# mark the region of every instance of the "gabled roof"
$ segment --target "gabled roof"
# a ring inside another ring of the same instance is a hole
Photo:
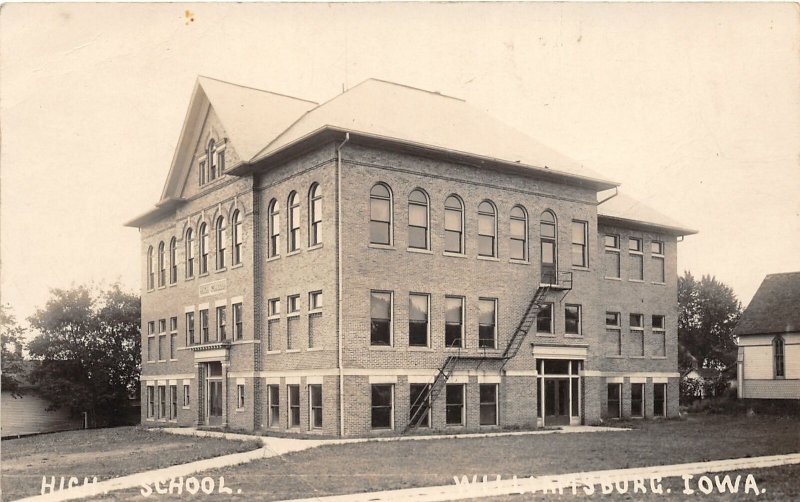
[[[600,223],[617,224],[624,226],[633,226],[638,228],[651,229],[676,235],[686,235],[697,234],[696,230],[687,228],[676,221],[664,215],[647,205],[623,193],[618,193],[617,195],[601,203],[598,207],[598,216]]]
[[[578,162],[542,144],[460,99],[403,85],[375,79],[368,79],[308,112],[267,145],[253,161],[259,160],[326,129],[336,129],[360,135],[459,153],[480,158],[518,164],[535,169],[547,170],[589,180],[601,181],[613,187],[618,184],[604,179]]]
[[[742,315],[734,331],[735,336],[754,334],[770,334],[796,332],[800,332],[800,272],[770,274],[766,276],[747,308]]]

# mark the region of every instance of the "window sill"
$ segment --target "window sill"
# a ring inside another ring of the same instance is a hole
[[[434,352],[434,349],[430,347],[424,346],[408,346],[407,350],[409,351],[416,352]]]
[[[207,277],[209,276],[209,272],[206,272],[198,274],[198,278],[202,278]]]
[[[489,256],[484,256],[478,255],[476,258],[479,260],[486,261],[499,262],[499,260],[497,257]]]
[[[231,270],[241,268],[243,267],[243,263],[240,263],[233,265],[229,268],[231,268]]]
[[[391,351],[395,350],[395,347],[390,345],[386,346],[387,345],[370,345],[368,350],[375,351]]]
[[[284,353],[298,353],[302,351],[299,349],[288,349],[284,351],[286,352]]]
[[[530,265],[530,261],[526,260],[515,259],[511,258],[510,260],[509,258],[509,263],[515,264],[526,265]]]
[[[160,286],[156,289],[161,290],[166,289],[166,285],[161,285],[163,286]]]
[[[536,335],[537,336],[553,338],[557,337],[556,336],[556,335],[552,333],[541,333],[537,332]]]
[[[177,362],[178,360],[177,358],[173,358],[173,359],[168,360],[171,362]]]
[[[396,250],[394,246],[390,245],[379,244],[373,243],[368,243],[368,248],[376,249],[389,250],[395,251]]]
[[[646,281],[639,279],[628,279],[628,282],[639,283],[643,283]]]
[[[283,351],[279,350],[268,350],[263,353],[266,355],[272,355],[279,354]]]
[[[621,283],[622,279],[619,277],[607,277],[608,276],[604,277],[605,280],[620,281]]]
[[[155,363],[158,361],[152,360],[148,360],[147,363]]]
[[[185,410],[190,410],[190,406],[183,406],[182,409]]]
[[[314,314],[320,314],[322,313],[322,309],[315,309],[311,310],[308,310],[307,312],[309,315]]]
[[[640,355],[634,356],[632,355],[628,357],[631,359],[645,359],[646,357],[642,355]]]
[[[446,251],[441,254],[444,256],[459,258],[467,258],[466,254],[460,253],[446,252]]]
[[[651,359],[656,360],[665,360],[668,358],[665,356],[651,356]]]
[[[664,282],[654,282],[656,281],[650,283],[653,285],[662,286],[666,286],[666,283]]]
[[[170,283],[169,286],[170,288],[173,287],[177,286],[177,282],[172,282],[174,283]]]
[[[286,317],[288,321],[289,320],[301,317],[299,312],[293,312],[291,313],[287,313]]]
[[[301,253],[302,251],[301,249],[297,249],[289,252],[287,252],[286,257],[289,257],[297,255]]]
[[[460,346],[456,347],[445,347],[444,350],[446,351],[453,352],[466,349],[467,348],[463,346]]]
[[[623,359],[626,357],[622,355],[607,355],[606,358],[611,359]]]
[[[323,248],[323,243],[320,243],[309,246],[306,251],[310,251],[319,249]]]
[[[159,359],[158,362],[160,363],[167,362],[167,360],[163,360]]]
[[[227,270],[226,266],[215,270],[214,273],[219,273],[226,272]]]
[[[564,337],[567,338],[580,339],[584,338],[582,334],[565,334]]]
[[[574,265],[570,268],[574,271],[587,272],[591,272],[591,270],[589,267],[575,266]]]
[[[195,277],[193,274],[192,276],[186,277],[185,276],[185,281],[191,281],[195,279]]]
[[[269,262],[279,260],[281,257],[281,255],[274,255],[276,256],[272,256],[266,259],[265,262]]]
[[[267,317],[267,321],[280,320],[280,316],[279,314],[277,315],[269,316]]]
[[[308,352],[315,352],[324,350],[323,347],[310,347],[305,350]]]
[[[415,248],[409,248],[411,247],[407,248],[407,252],[432,255],[434,254],[432,250],[427,249]]]
[[[246,411],[245,410],[245,408],[236,408],[235,410],[237,413],[242,412]]]

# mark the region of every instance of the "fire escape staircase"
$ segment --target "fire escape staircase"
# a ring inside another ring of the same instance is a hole
[[[535,292],[528,305],[525,312],[502,354],[461,354],[460,349],[457,354],[449,355],[438,369],[433,382],[417,398],[411,406],[413,412],[407,425],[403,431],[404,434],[410,430],[416,428],[425,421],[433,404],[445,388],[447,383],[457,366],[461,365],[473,366],[477,361],[477,368],[485,361],[496,361],[500,363],[500,371],[504,368],[507,362],[516,356],[532,326],[536,323],[538,313],[545,303],[549,293],[553,291],[564,292],[565,296],[572,288],[572,272],[559,272],[548,279],[544,279]]]

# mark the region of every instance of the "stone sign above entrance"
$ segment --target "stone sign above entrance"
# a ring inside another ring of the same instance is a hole
[[[199,297],[205,297],[220,294],[225,292],[227,287],[226,279],[222,279],[215,281],[206,283],[199,285]]]

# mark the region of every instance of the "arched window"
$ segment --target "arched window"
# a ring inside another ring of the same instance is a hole
[[[202,223],[199,228],[200,243],[199,244],[200,267],[199,273],[204,274],[208,272],[209,239],[209,233],[207,223]]]
[[[540,221],[540,236],[541,252],[540,256],[541,272],[541,282],[545,284],[553,284],[557,283],[556,271],[557,269],[557,226],[555,216],[551,211],[547,210],[541,214]]]
[[[495,207],[491,201],[483,201],[478,208],[478,256],[493,257],[497,257],[496,241],[497,227]]]
[[[292,252],[299,249],[300,210],[300,202],[297,193],[293,191],[290,194],[288,200],[288,237],[287,241],[288,247],[288,252]]]
[[[776,336],[773,341],[774,374],[775,378],[785,378],[785,368],[784,355],[785,343],[782,336]]]
[[[194,246],[194,237],[192,228],[188,228],[186,232],[185,241],[186,270],[186,278],[192,278],[194,275],[195,253]]]
[[[463,204],[460,198],[454,195],[450,195],[445,202],[445,252],[455,253],[460,254],[464,254],[464,229]]]
[[[416,249],[430,249],[429,240],[429,203],[427,195],[421,189],[414,189],[409,196],[408,221],[409,228],[408,247]]]
[[[176,283],[177,279],[177,241],[175,237],[171,238],[169,248],[170,270],[170,284]]]
[[[520,260],[527,260],[528,256],[528,244],[527,237],[528,233],[527,218],[527,213],[523,207],[519,206],[514,206],[511,211],[510,216],[510,238],[509,253],[511,259]]]
[[[243,238],[242,233],[242,220],[240,211],[237,208],[232,215],[232,227],[233,247],[232,264],[237,265],[241,263],[241,255]]]
[[[269,204],[268,208],[269,244],[268,256],[271,258],[279,255],[280,235],[280,228],[279,207],[276,199],[272,199]]]
[[[164,241],[160,241],[158,248],[158,286],[160,287],[165,285],[166,277],[166,269],[165,248]]]
[[[390,190],[386,185],[379,183],[372,187],[370,194],[370,243],[385,245],[392,245],[392,198]]]
[[[209,181],[213,181],[217,176],[217,164],[215,146],[215,142],[212,138],[209,142],[207,152],[207,156],[209,168],[209,175],[208,177]]]
[[[321,189],[318,183],[314,183],[309,190],[309,246],[313,246],[321,243],[322,205],[322,196]]]
[[[147,289],[153,289],[155,281],[154,262],[154,250],[152,246],[149,246],[147,254]]]
[[[226,223],[223,216],[218,216],[216,223],[215,235],[216,241],[216,266],[217,270],[225,268],[225,254],[227,235]]]

